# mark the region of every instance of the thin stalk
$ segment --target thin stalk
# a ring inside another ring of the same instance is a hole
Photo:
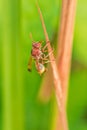
[[[62,95],[61,84],[58,71],[57,67],[53,53],[49,56],[49,59],[54,62],[51,62],[51,66],[53,75],[54,87],[55,92],[57,100],[57,101],[59,108],[60,115],[62,123],[64,130],[68,130],[68,126],[67,122],[66,113],[64,108],[63,99]],[[47,48],[48,46],[48,52],[50,53],[52,50],[50,43],[49,36],[48,38],[48,33],[47,33],[44,21],[41,11],[38,5],[37,3],[38,13],[39,11],[40,18],[42,25],[45,37],[46,41],[48,44]]]
[[[66,95],[67,91],[66,88],[67,90],[69,76],[70,70],[71,61],[72,53],[72,45],[73,41],[74,27],[75,16],[76,10],[76,0],[62,0],[62,12],[60,28],[59,36],[58,41],[57,62],[58,66],[61,79],[62,87],[64,95]],[[65,97],[66,96],[63,96],[65,100],[66,100]]]
[[[65,106],[66,107],[67,100],[68,86],[68,85],[70,70],[71,63],[72,51],[73,36],[74,32],[74,25],[76,10],[76,2],[77,4],[76,0],[62,0],[62,12],[61,17],[60,28],[58,41],[57,62],[59,70],[60,77],[61,79],[63,94],[63,98]],[[61,126],[61,124],[60,122],[57,128],[57,129],[59,128],[60,130]]]
[[[76,10],[76,0],[72,1],[74,0],[62,0],[62,11],[61,15],[60,30],[58,36],[58,46],[57,61],[59,72],[61,79],[62,86],[64,98],[64,103],[66,107],[67,96],[68,84],[69,75],[70,71],[71,60],[72,48],[73,35],[74,27],[74,22]],[[51,86],[52,82],[51,82],[53,78],[52,79],[52,75],[49,80],[50,70],[52,69],[49,69],[47,74],[46,74],[44,79],[45,79],[42,84],[40,92],[40,94],[42,94],[42,97],[45,97],[43,96],[46,92],[47,93],[47,89],[48,87],[48,91],[50,86]],[[61,123],[56,122],[59,124],[57,124],[57,128],[58,130]],[[51,93],[48,94],[49,95],[45,94],[50,97]],[[50,79],[50,83],[48,82]],[[39,96],[41,97],[41,95]],[[57,120],[59,120],[58,118]]]

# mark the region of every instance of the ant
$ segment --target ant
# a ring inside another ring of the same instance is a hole
[[[43,47],[42,45],[43,41],[41,41],[35,42],[32,37],[32,33],[30,36],[32,40],[32,47],[31,54],[28,65],[28,70],[31,71],[32,63],[32,59],[34,59],[35,63],[35,64],[37,71],[40,75],[47,71],[47,67],[46,69],[45,64],[49,63],[47,62],[52,62],[50,61],[49,61],[48,57],[50,56],[48,55],[51,55],[53,51],[53,49],[50,53],[46,54],[44,53],[49,51],[47,49],[48,43]]]

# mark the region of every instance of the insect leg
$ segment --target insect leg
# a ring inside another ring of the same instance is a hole
[[[42,64],[46,64],[54,61],[55,60],[50,61],[50,60],[46,61]]]
[[[53,60],[49,60],[49,58],[47,57],[43,57],[45,58],[41,57],[41,61],[39,61],[43,64],[51,62],[55,61]]]
[[[49,44],[50,41],[48,41],[44,47],[42,49],[43,52],[45,52],[45,50]],[[48,51],[48,50],[47,49],[47,51]]]
[[[53,50],[49,53],[47,54],[49,55],[44,55],[44,58],[46,58],[50,56],[53,52],[55,50]]]
[[[29,36],[32,42],[34,41],[31,31],[29,35]]]
[[[39,60],[35,60],[35,65],[38,72],[39,70]]]

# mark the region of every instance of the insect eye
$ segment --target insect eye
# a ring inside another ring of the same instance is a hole
[[[37,48],[38,49],[39,49],[41,45],[38,43],[33,43],[33,47]]]

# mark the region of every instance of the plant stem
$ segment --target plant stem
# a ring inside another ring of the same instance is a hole
[[[54,87],[55,92],[57,100],[57,101],[59,108],[60,115],[62,123],[64,130],[68,130],[68,128],[66,114],[64,107],[63,100],[62,92],[61,88],[61,84],[58,71],[57,67],[53,53],[49,56],[49,59],[54,62],[51,62],[51,66],[53,75]],[[41,11],[38,5],[37,3],[37,5],[38,10],[40,17],[40,18],[44,32],[45,37],[46,41],[47,43],[48,41],[48,47],[47,45],[48,49],[49,54],[52,50],[50,43],[49,36],[48,38],[48,33],[47,33],[44,21]]]
[[[75,16],[76,10],[76,0],[62,0],[62,12],[61,16],[60,29],[58,41],[57,62],[60,76],[61,80],[62,87],[63,93],[63,98],[65,107],[66,107],[67,99],[68,83],[69,76],[70,72],[71,60],[72,52],[72,48],[74,27]],[[61,124],[60,122],[57,128],[58,130],[58,128],[61,129]]]
[[[68,85],[68,81],[70,70],[71,61],[72,51],[73,36],[74,28],[74,23],[76,8],[76,0],[62,0],[62,14],[60,28],[59,36],[58,41],[58,47],[57,62],[59,70],[59,73],[61,78],[62,88],[63,88],[63,92],[66,93],[66,90]]]

